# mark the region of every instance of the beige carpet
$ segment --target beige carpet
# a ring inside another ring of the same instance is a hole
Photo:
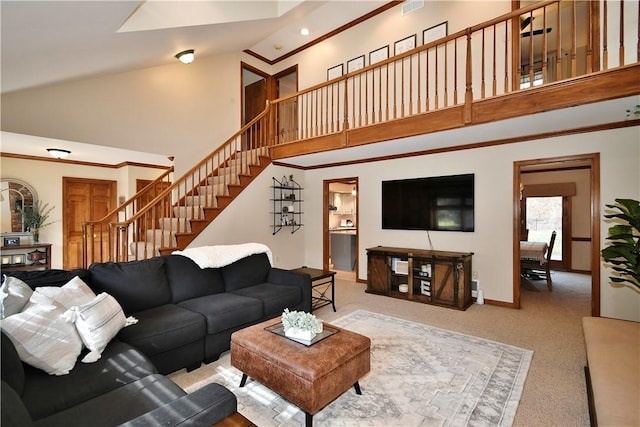
[[[543,285],[538,286],[540,292],[522,291],[521,310],[516,310],[486,305],[474,305],[464,312],[364,293],[366,285],[347,280],[340,274],[336,283],[337,305],[338,312],[334,313],[329,305],[320,309],[314,313],[328,322],[358,309],[363,309],[480,337],[532,350],[534,354],[513,426],[589,426],[586,390],[584,379],[585,352],[580,318],[590,315],[590,293],[588,276],[569,273],[553,272],[554,290],[550,294]],[[202,368],[190,373],[183,371],[172,374],[171,378],[183,388],[202,380],[207,370]]]

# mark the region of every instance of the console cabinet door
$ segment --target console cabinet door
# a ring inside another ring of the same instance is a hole
[[[367,274],[368,278],[367,283],[367,292],[387,295],[389,284],[389,267],[387,264],[387,258],[384,254],[368,253],[368,270]]]

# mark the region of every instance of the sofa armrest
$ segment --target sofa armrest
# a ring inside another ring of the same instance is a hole
[[[311,313],[312,307],[312,303],[311,280],[308,274],[299,273],[288,270],[272,267],[269,272],[267,281],[271,283],[280,285],[297,286],[301,288],[302,292],[304,307],[304,311]]]
[[[125,423],[121,425],[129,427],[157,425],[168,426],[191,425],[212,425],[237,411],[237,399],[233,393],[220,384],[211,383],[191,393]]]

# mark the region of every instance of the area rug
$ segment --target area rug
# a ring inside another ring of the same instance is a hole
[[[514,418],[532,357],[532,351],[480,338],[433,327],[359,309],[330,323],[371,337],[371,372],[360,380],[363,395],[357,395],[352,388],[315,415],[313,419],[315,426],[510,426]],[[244,388],[238,388],[242,373],[230,365],[230,356],[228,351],[218,362],[200,368],[199,378],[207,378],[188,384],[188,374],[179,374],[173,379],[189,391],[193,391],[210,382],[217,382],[229,388],[238,398],[238,411],[259,426],[304,426],[304,413],[258,382],[250,380]]]

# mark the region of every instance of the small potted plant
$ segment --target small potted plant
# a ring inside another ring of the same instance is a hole
[[[609,228],[609,237],[606,239],[610,241],[610,245],[603,249],[601,253],[604,260],[612,265],[612,269],[617,274],[614,276],[609,276],[612,282],[625,285],[631,285],[640,291],[640,202],[630,199],[615,199],[616,205],[606,205],[608,208],[619,211],[611,214],[604,214],[605,218],[620,220]]]
[[[24,224],[32,234],[34,243],[39,243],[39,229],[53,223],[47,221],[51,212],[54,208],[53,206],[49,207],[48,203],[44,204],[38,199],[33,205],[23,208],[23,214]]]
[[[282,314],[281,320],[283,325],[285,336],[309,342],[315,337],[315,335],[323,331],[323,326],[321,321],[313,314],[300,311],[294,311],[290,312],[287,307]]]

